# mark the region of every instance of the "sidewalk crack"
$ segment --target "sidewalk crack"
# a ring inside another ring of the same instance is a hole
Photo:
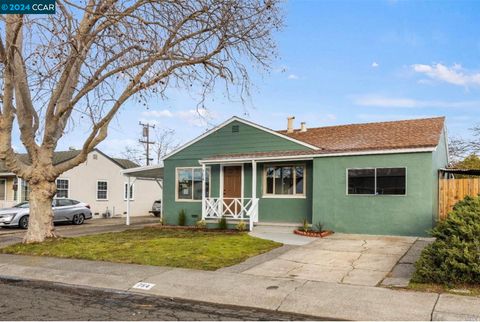
[[[432,311],[430,316],[430,320],[433,321],[433,317],[435,310],[435,309],[440,298],[440,295],[442,294],[437,294],[437,298],[433,306]]]
[[[352,271],[353,272],[356,269],[355,264],[363,255],[368,249],[369,248],[364,245],[367,245],[367,240],[363,240],[363,244],[361,246],[363,249],[360,253],[358,257],[351,262],[351,269],[341,278],[340,283],[344,283],[344,279],[348,277]]]
[[[298,285],[283,298],[275,310],[276,311],[280,310],[279,309],[284,303],[291,294],[292,294],[298,289],[303,286],[310,281],[306,280],[305,280],[299,285]]]

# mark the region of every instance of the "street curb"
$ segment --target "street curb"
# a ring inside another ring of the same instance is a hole
[[[78,294],[84,291],[103,293],[112,293],[122,295],[135,296],[139,298],[156,299],[160,299],[172,301],[176,300],[186,304],[194,304],[214,306],[219,308],[238,309],[246,309],[256,312],[273,313],[283,314],[291,320],[321,321],[325,320],[332,321],[349,321],[347,320],[336,319],[288,312],[277,310],[270,310],[259,308],[254,308],[246,306],[221,304],[221,303],[210,302],[187,299],[176,297],[166,297],[157,295],[147,294],[141,292],[120,290],[107,288],[102,288],[80,285],[29,279],[25,279],[10,276],[0,275],[0,283],[17,284],[24,286],[42,287],[52,289],[59,289],[69,291]]]

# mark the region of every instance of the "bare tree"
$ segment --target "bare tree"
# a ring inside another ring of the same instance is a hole
[[[268,68],[275,51],[275,44],[271,34],[281,26],[282,20],[278,0],[58,0],[56,15],[0,15],[0,107],[0,157],[10,170],[27,181],[31,189],[29,227],[24,239],[25,243],[37,242],[56,237],[52,220],[51,201],[56,192],[55,179],[62,173],[85,161],[89,152],[107,137],[109,123],[125,102],[134,99],[144,103],[151,95],[164,95],[168,87],[186,88],[191,91],[200,90],[200,98],[212,91],[220,80],[227,90],[235,87],[241,97],[248,95],[250,66]],[[84,140],[80,155],[66,162],[54,166],[53,155],[59,140],[81,115],[91,123],[90,131]],[[19,124],[20,138],[31,161],[26,164],[16,156],[12,147],[12,134],[15,122]]]
[[[470,129],[472,135],[472,139],[466,139],[459,137],[453,137],[449,139],[449,154],[453,164],[457,163],[462,160],[471,155],[476,155],[480,154],[480,124]]]
[[[159,164],[167,154],[179,147],[179,143],[175,137],[175,130],[171,129],[159,129],[155,131],[154,138],[154,142],[155,142],[152,146],[152,151],[155,157],[157,165]]]
[[[154,157],[153,161],[157,164],[159,164],[167,154],[175,149],[179,146],[179,142],[175,137],[175,130],[171,129],[167,129],[156,127],[153,131],[153,137],[152,142],[151,151]],[[140,165],[144,165],[146,160],[146,144],[139,143],[136,145],[132,145],[126,146],[124,151],[120,154],[125,158],[134,162]]]
[[[125,146],[125,148],[123,152],[121,152],[121,157],[122,157],[136,163],[136,164],[140,165],[144,165],[145,161],[144,152],[142,147],[138,145],[127,145],[129,146]]]

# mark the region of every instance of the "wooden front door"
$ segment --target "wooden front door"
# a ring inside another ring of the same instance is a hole
[[[238,214],[241,208],[234,200],[236,198],[241,198],[242,194],[242,182],[241,178],[242,172],[242,166],[225,166],[223,169],[224,174],[223,175],[223,198],[225,203],[224,212],[227,215],[231,213]]]

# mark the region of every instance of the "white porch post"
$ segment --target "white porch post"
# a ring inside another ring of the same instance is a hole
[[[130,225],[130,196],[131,182],[131,178],[128,174],[127,179],[127,209],[126,224],[127,226]]]
[[[257,164],[255,160],[252,160],[252,202],[251,206],[256,208],[256,201],[257,183]],[[250,221],[249,225],[250,231],[254,230],[253,229],[253,223],[258,221],[258,214],[248,220]],[[253,212],[250,213],[253,214]]]
[[[161,196],[161,211],[160,218],[163,219],[163,210],[164,206],[163,197],[163,178],[161,181],[157,180],[156,181],[159,186],[161,190],[162,195]]]
[[[22,198],[22,179],[19,177],[17,177],[17,203],[21,203],[23,201]]]
[[[257,178],[257,165],[256,161],[252,160],[252,199],[254,199],[256,198]]]
[[[205,197],[206,199],[206,166],[203,162],[202,167],[202,220],[204,220],[206,215],[206,211],[205,206],[206,202]]]

